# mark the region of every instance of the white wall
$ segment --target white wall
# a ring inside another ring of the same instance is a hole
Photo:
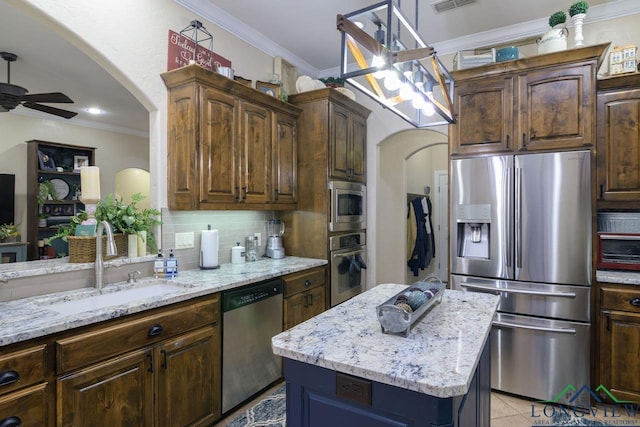
[[[0,114],[0,127],[2,134],[0,141],[0,171],[3,173],[16,174],[15,223],[20,224],[21,233],[26,234],[27,215],[26,210],[26,201],[27,185],[26,178],[27,156],[27,146],[26,141],[34,139],[76,145],[95,147],[96,165],[100,167],[101,173],[101,189],[103,194],[113,193],[115,189],[115,173],[121,169],[129,167],[149,168],[149,146],[148,139],[124,134],[74,125],[70,122],[42,119],[26,116],[13,112],[9,114]]]

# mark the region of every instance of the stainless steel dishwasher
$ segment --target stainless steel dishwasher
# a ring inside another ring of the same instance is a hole
[[[222,412],[225,413],[281,377],[281,358],[272,353],[271,338],[283,331],[283,280],[278,279],[223,292],[222,297],[223,323],[222,370]]]

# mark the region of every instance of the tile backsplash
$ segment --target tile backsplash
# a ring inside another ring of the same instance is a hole
[[[274,211],[171,211],[167,209],[162,209],[162,253],[167,256],[170,249],[174,249],[174,253],[179,261],[180,269],[199,268],[200,232],[207,229],[207,225],[211,225],[211,229],[217,229],[219,237],[219,249],[218,260],[220,264],[229,263],[231,259],[231,249],[238,241],[243,247],[245,243],[245,238],[256,233],[261,233],[261,245],[258,249],[258,255],[262,256],[265,252],[266,240],[266,220],[274,218]],[[183,233],[186,232],[194,232],[194,248],[175,250],[175,233]]]

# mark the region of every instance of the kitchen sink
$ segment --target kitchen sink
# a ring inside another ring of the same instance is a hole
[[[126,305],[130,304],[134,302],[163,296],[183,292],[191,286],[160,279],[154,279],[131,285],[108,285],[101,289],[94,289],[90,291],[70,294],[56,298],[43,300],[38,304],[50,310],[63,314],[76,314],[89,311],[94,311],[110,307]]]

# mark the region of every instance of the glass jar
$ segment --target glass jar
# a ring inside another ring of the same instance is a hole
[[[247,262],[257,261],[258,256],[257,255],[257,236],[248,236],[245,241],[245,257]]]

